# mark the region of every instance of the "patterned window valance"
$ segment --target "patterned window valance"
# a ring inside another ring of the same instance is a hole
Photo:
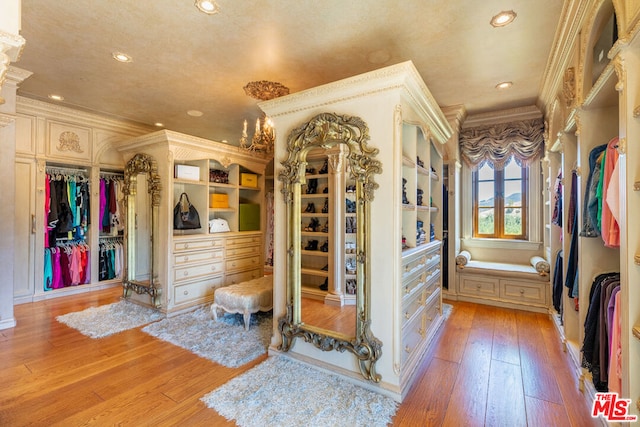
[[[465,129],[460,132],[460,141],[461,155],[465,162],[474,170],[487,161],[497,170],[501,170],[512,155],[516,158],[519,164],[528,164],[541,157],[544,152],[544,123],[542,119],[527,120]]]

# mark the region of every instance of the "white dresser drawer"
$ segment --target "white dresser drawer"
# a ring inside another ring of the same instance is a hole
[[[223,262],[212,262],[203,264],[180,267],[174,268],[174,282],[186,281],[198,278],[199,277],[214,275],[223,273]]]
[[[260,263],[260,256],[251,256],[253,257],[240,258],[231,260],[227,260],[225,264],[226,271],[240,270],[255,267],[259,267]]]
[[[500,297],[505,300],[522,303],[546,305],[546,287],[549,286],[548,283],[542,283],[538,284],[534,283],[527,283],[502,279],[500,282]]]
[[[460,286],[459,293],[465,295],[496,298],[499,297],[499,280],[495,278],[479,276],[464,275],[460,275]]]
[[[231,248],[227,248],[226,253],[226,257],[234,257],[252,255],[256,255],[260,254],[261,248],[260,246],[255,245],[253,246],[237,247]]]
[[[194,251],[206,249],[217,248],[223,248],[223,243],[222,239],[207,238],[201,239],[174,239],[174,252]]]
[[[261,277],[260,268],[252,270],[241,272],[231,274],[227,274],[224,281],[225,285],[230,285],[239,283],[254,279]]]
[[[187,264],[198,263],[222,261],[224,257],[222,248],[218,250],[213,250],[190,253],[178,254],[174,256],[174,265],[179,266]]]
[[[212,300],[216,288],[223,285],[223,278],[222,275],[194,283],[185,284],[174,287],[174,302],[176,305],[191,302],[202,299],[205,300]]]
[[[403,304],[402,326],[406,325],[418,312],[420,308],[425,306],[425,304],[427,297],[426,290],[422,289],[421,291],[416,292],[408,298]]]
[[[226,244],[227,248],[231,248],[239,246],[252,245],[259,245],[261,242],[261,235],[257,234],[253,234],[255,235],[228,237],[226,240]]]

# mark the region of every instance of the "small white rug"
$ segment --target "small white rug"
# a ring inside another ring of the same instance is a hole
[[[265,353],[269,345],[273,326],[271,313],[256,313],[251,316],[251,322],[249,330],[245,331],[241,314],[227,314],[218,317],[218,322],[214,321],[211,315],[210,306],[205,306],[194,311],[160,321],[145,327],[142,331],[160,339],[181,347],[207,359],[225,366],[234,368],[245,364]]]
[[[390,423],[397,409],[397,404],[393,399],[358,386],[344,379],[282,356],[272,356],[262,363],[206,395],[201,400],[210,408],[242,427],[259,426],[385,426]]]
[[[159,320],[165,316],[159,311],[124,300],[118,302],[97,307],[91,307],[79,312],[74,312],[63,315],[57,316],[56,320],[72,328],[76,329],[83,334],[92,338],[101,338],[126,330],[138,327]]]

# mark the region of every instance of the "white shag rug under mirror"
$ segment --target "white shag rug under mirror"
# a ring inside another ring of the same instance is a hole
[[[252,315],[250,327],[248,331],[244,329],[243,317],[239,314],[227,314],[219,317],[217,322],[212,319],[210,306],[206,305],[191,312],[168,318],[156,323],[146,326],[142,331],[159,339],[166,341],[190,351],[202,357],[225,366],[234,368],[245,364],[267,352],[273,325],[271,312],[264,313],[260,312]]]
[[[283,356],[275,355],[255,367],[206,395],[201,400],[210,408],[216,410],[219,414],[243,427],[262,426],[384,426],[390,424],[397,409],[397,403],[391,398],[363,388],[337,376],[322,371]]]

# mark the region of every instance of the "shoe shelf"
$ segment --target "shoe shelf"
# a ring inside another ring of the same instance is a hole
[[[324,252],[319,250],[304,250],[305,249],[301,250],[301,252],[302,255],[310,256],[325,257],[325,258],[328,257],[328,252]]]
[[[326,213],[308,213],[304,212],[300,215],[304,218],[310,217],[327,218],[329,215]]]
[[[304,268],[301,268],[301,274],[306,275],[322,277],[328,277],[328,272],[320,269],[316,269],[306,268],[302,267]]]

